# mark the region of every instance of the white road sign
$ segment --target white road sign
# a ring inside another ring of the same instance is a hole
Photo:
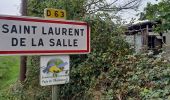
[[[89,53],[90,51],[90,29],[87,23],[85,22],[78,21],[60,20],[49,19],[26,17],[10,16],[6,16],[0,15],[0,54],[3,55],[31,55],[35,54],[39,55],[39,54],[43,55],[56,54],[72,54]]]

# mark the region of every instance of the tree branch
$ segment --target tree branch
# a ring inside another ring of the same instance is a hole
[[[130,9],[134,9],[138,8],[138,7],[142,0],[131,0],[128,2],[122,5],[118,6],[115,6],[119,4],[118,3],[122,0],[114,0],[113,2],[109,3],[105,0],[103,0],[103,2],[100,1],[102,0],[96,0],[98,1],[92,0],[92,2],[91,2],[87,5],[85,6],[89,8],[86,10],[89,14],[97,13],[95,12],[102,11],[106,11],[110,12],[113,11],[117,11],[117,12],[126,9],[124,10]]]

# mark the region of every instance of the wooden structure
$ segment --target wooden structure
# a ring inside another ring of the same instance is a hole
[[[162,33],[157,33],[153,31],[156,26],[157,28],[157,25],[161,24],[161,21],[143,21],[135,24],[129,25],[128,24],[127,31],[125,32],[127,40],[135,50],[137,52],[144,52],[150,50],[154,51],[154,53],[156,53],[160,52],[161,49],[166,40],[166,37],[162,35],[164,34]]]

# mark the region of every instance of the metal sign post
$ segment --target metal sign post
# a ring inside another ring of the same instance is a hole
[[[52,100],[58,100],[59,96],[59,87],[57,85],[53,85],[52,88]]]
[[[65,10],[57,9],[50,8],[46,8],[44,11],[44,17],[47,18],[55,18],[62,19],[66,19],[66,11]],[[60,86],[55,85],[52,85],[52,100],[58,100],[59,96],[59,90],[60,92],[59,87]],[[66,56],[69,57],[69,55]],[[69,76],[66,77],[69,78]],[[64,81],[67,82],[67,81],[68,80]]]

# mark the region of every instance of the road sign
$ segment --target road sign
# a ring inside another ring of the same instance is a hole
[[[69,61],[69,56],[65,55],[67,56],[63,55],[59,55],[61,56],[41,56],[40,61],[41,66],[40,71],[40,85],[45,86],[49,85],[64,84],[69,82],[69,66],[70,68]]]
[[[40,55],[61,54],[78,54],[89,53],[90,51],[90,29],[87,23],[85,22],[78,21],[60,20],[55,20],[39,18],[27,17],[10,16],[6,16],[0,15],[0,54],[7,55]]]
[[[57,18],[66,19],[66,11],[61,9],[47,8],[45,9],[44,10],[44,16],[47,18]]]

